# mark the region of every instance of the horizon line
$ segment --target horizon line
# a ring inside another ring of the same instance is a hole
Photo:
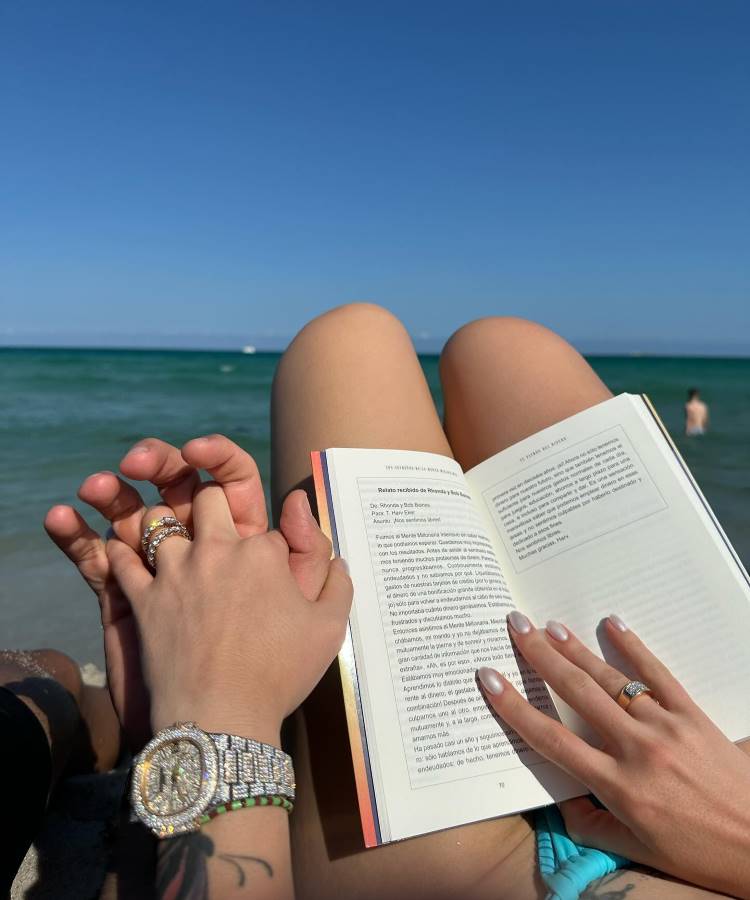
[[[5,343],[0,336],[0,351],[80,351],[103,352],[183,353],[219,353],[231,355],[281,355],[288,345],[259,346],[248,344],[242,346],[170,345],[157,344],[148,346],[134,344],[46,343]],[[571,345],[585,357],[652,358],[732,359],[741,360],[750,359],[750,348],[726,346],[717,341],[712,348],[699,349],[688,341],[678,342],[687,346],[672,348],[654,346],[668,342],[658,339],[650,339],[651,348],[629,349],[625,346],[600,346],[596,348],[593,342],[571,340]],[[442,349],[432,349],[418,345],[428,343],[434,345],[434,341],[411,336],[417,354],[425,356],[439,356]]]

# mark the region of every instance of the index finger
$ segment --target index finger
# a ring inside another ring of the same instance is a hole
[[[235,525],[240,536],[247,537],[267,532],[268,522],[265,498],[258,468],[252,456],[223,435],[216,434],[193,439],[182,447],[182,459],[192,467],[206,470],[224,490]]]
[[[559,722],[534,707],[504,678],[494,669],[483,667],[476,672],[484,696],[492,708],[531,748],[597,793],[616,776],[616,764],[614,759],[604,752],[591,746]]]

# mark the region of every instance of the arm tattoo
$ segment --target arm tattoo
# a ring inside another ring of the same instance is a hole
[[[230,864],[237,873],[237,887],[245,887],[247,878],[246,868],[248,864],[255,864],[261,867],[269,878],[273,878],[273,868],[267,861],[257,857],[234,854],[215,854],[213,841],[202,833],[195,833],[165,840],[159,843],[156,884],[156,895],[159,900],[208,900],[209,896],[207,862],[211,856]]]
[[[159,900],[208,900],[207,859],[213,855],[213,841],[198,832],[181,837],[163,840],[159,843],[156,882],[156,894]]]
[[[629,874],[627,871],[617,870],[610,874],[594,881],[581,893],[580,900],[627,900],[629,893],[635,889],[635,884],[631,881],[624,883],[621,879]],[[620,880],[619,887],[615,882]]]
[[[240,887],[244,886],[246,878],[245,870],[240,861],[255,863],[264,868],[269,879],[273,877],[273,870],[270,864],[265,860],[255,857],[243,855],[231,854],[220,854],[217,858],[234,865],[237,869],[238,883]]]

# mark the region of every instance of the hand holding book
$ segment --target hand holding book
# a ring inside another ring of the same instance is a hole
[[[477,673],[484,695],[493,710],[536,751],[588,787],[608,808],[600,809],[586,797],[560,804],[568,831],[577,843],[613,852],[688,881],[737,896],[747,896],[750,879],[750,757],[723,735],[654,654],[614,615],[604,621],[608,638],[654,695],[636,698],[624,710],[615,700],[628,678],[587,649],[564,625],[551,621],[545,629],[535,629],[526,617],[516,611],[509,616],[510,633],[519,652],[552,689],[590,725],[604,741],[599,748],[590,745],[559,722],[537,710],[496,670],[484,667]]]
[[[522,611],[537,621],[564,620],[579,637],[565,647],[586,646],[589,662],[603,653],[615,673],[628,670],[623,634],[595,626],[615,604],[716,725],[716,733],[736,742],[750,735],[750,710],[745,697],[750,671],[745,639],[750,625],[750,579],[646,398],[622,394],[528,437],[465,472],[449,457],[410,451],[330,449],[313,457],[322,526],[351,567],[355,591],[349,640],[340,659],[365,843],[371,845],[579,797],[592,783],[576,769],[557,765],[513,727],[500,729],[474,685],[476,667],[490,665],[504,676],[508,697],[523,696],[557,747],[597,745],[597,714],[626,724],[607,730],[609,754],[621,751],[616,740],[636,722],[589,678],[586,703],[578,702],[583,673],[575,671],[576,697],[557,689],[558,677],[529,656],[505,625],[506,615]],[[565,662],[563,654],[549,649],[545,661]],[[671,715],[660,722],[667,733],[676,721]],[[627,756],[635,777],[641,760]],[[603,752],[588,748],[601,761]]]

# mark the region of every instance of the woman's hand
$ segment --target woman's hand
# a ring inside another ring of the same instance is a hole
[[[509,615],[510,632],[519,651],[544,680],[599,733],[603,740],[601,749],[595,749],[554,719],[535,709],[495,670],[482,668],[477,675],[492,709],[534,749],[586,785],[608,810],[601,810],[584,797],[560,805],[571,838],[581,844],[614,852],[688,881],[743,897],[750,897],[750,758],[724,736],[692,700],[670,672],[615,615],[606,620],[607,636],[653,693],[635,698],[626,711],[614,700],[630,679],[595,656],[565,626],[552,622],[544,629],[535,629],[525,616],[515,611]]]
[[[151,735],[149,699],[143,680],[136,624],[130,605],[113,576],[103,540],[72,506],[53,506],[44,522],[50,537],[73,562],[100,602],[110,692],[127,740],[133,750],[139,750]],[[151,482],[181,521],[191,524],[193,495],[200,483],[199,469],[205,469],[224,490],[238,534],[243,537],[266,533],[268,526],[264,495],[256,463],[246,452],[221,434],[191,440],[181,449],[152,437],[137,443],[124,457],[119,468],[128,478]],[[301,490],[291,493],[283,506],[280,529],[290,547],[289,565],[302,592],[309,599],[316,599],[327,575],[330,545],[309,513],[309,505]],[[132,485],[107,470],[87,477],[79,490],[79,496],[110,522],[114,535],[140,553],[141,524],[147,505]]]
[[[203,730],[231,732],[278,745],[281,722],[306,698],[342,646],[352,595],[351,582],[341,559],[325,564],[325,581],[316,599],[305,596],[290,568],[290,548],[281,533],[274,531],[243,538],[238,535],[224,491],[218,484],[204,484],[195,493],[192,510],[193,542],[172,535],[157,549],[155,575],[148,571],[141,557],[124,542],[114,538],[106,546],[113,573],[132,607],[138,628],[144,677],[151,699],[151,725],[154,732],[179,721],[195,721]],[[143,515],[142,528],[155,518],[175,514],[167,507],[158,506]]]

